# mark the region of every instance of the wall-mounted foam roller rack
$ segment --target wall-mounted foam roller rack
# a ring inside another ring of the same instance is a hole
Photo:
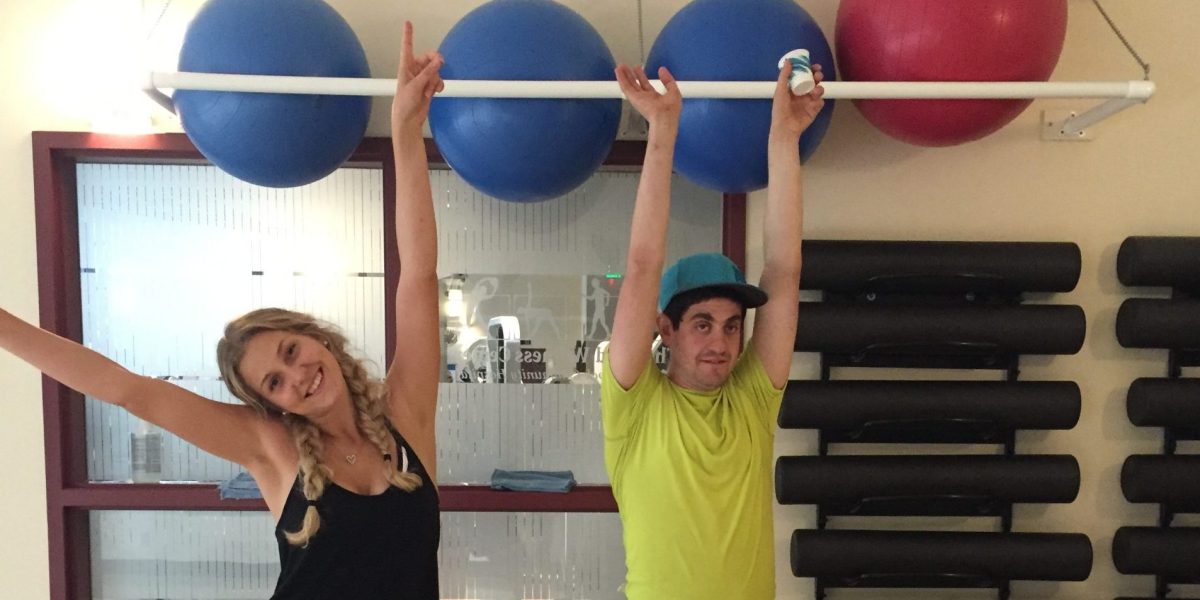
[[[1172,526],[1178,513],[1200,513],[1200,455],[1176,454],[1178,442],[1200,440],[1200,379],[1183,377],[1183,368],[1200,366],[1200,237],[1129,237],[1121,244],[1117,260],[1118,279],[1126,286],[1171,288],[1170,299],[1128,298],[1118,312],[1116,327],[1118,342],[1125,348],[1168,349],[1167,377],[1163,378],[1139,378],[1132,383],[1127,396],[1127,410],[1130,421],[1138,426],[1163,428],[1163,453],[1159,455],[1132,455],[1127,458],[1121,472],[1121,487],[1128,502],[1160,504],[1158,527],[1120,527],[1115,534],[1112,549],[1114,564],[1122,574],[1155,575],[1155,599],[1167,599],[1173,585],[1200,584],[1200,528]]]
[[[780,504],[816,504],[817,530],[795,530],[790,546],[793,575],[814,578],[818,600],[832,588],[994,588],[1001,600],[1008,599],[1012,580],[1078,581],[1088,578],[1092,564],[1092,546],[1085,534],[1012,532],[1012,504],[1073,502],[1080,487],[1077,459],[1068,455],[1016,455],[1017,429],[1071,429],[1079,421],[1081,393],[1074,381],[1018,382],[1021,354],[1074,354],[1081,348],[1087,324],[1079,306],[1024,304],[1026,292],[1070,292],[1078,282],[1082,262],[1079,247],[1071,243],[826,241],[805,241],[801,289],[822,291],[822,302],[801,302],[795,351],[820,353],[820,380],[790,381],[779,416],[780,427],[818,429],[818,456],[781,457],[776,465],[776,494]],[[831,516],[936,516],[996,517],[996,532],[846,530],[829,528]],[[833,380],[832,370],[841,367],[998,370],[1003,381],[877,381]],[[855,443],[996,444],[997,454],[830,455],[830,445]]]

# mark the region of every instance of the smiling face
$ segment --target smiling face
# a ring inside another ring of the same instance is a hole
[[[286,331],[264,331],[253,336],[246,342],[244,355],[237,366],[238,373],[248,388],[253,390],[263,399],[283,412],[293,413],[310,418],[324,414],[348,398],[348,388],[336,358],[324,344],[310,336]]]
[[[715,297],[692,304],[684,313],[677,329],[666,315],[659,316],[659,328],[664,344],[670,348],[668,376],[673,382],[685,388],[700,391],[712,391],[720,387],[729,377],[742,349],[744,310],[740,304],[727,298]]]

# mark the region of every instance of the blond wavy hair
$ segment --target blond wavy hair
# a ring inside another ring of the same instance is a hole
[[[281,411],[264,398],[243,378],[237,367],[245,356],[247,343],[258,334],[271,331],[280,331],[307,336],[325,345],[336,359],[346,382],[355,409],[357,430],[374,443],[385,456],[390,456],[388,424],[384,415],[388,392],[385,383],[370,377],[362,361],[350,354],[346,337],[335,327],[306,314],[277,308],[265,308],[250,312],[228,323],[217,347],[217,362],[221,375],[230,391],[246,404],[265,416],[279,418],[291,433],[299,455],[299,471],[303,494],[309,502],[300,530],[285,534],[289,544],[305,547],[321,526],[321,519],[314,502],[320,498],[332,476],[332,470],[322,462],[323,446],[320,429],[305,417]],[[414,473],[398,471],[396,458],[384,461],[385,477],[391,485],[410,492],[422,485],[422,479]]]

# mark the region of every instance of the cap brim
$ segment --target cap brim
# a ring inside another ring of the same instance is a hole
[[[700,289],[717,289],[726,291],[737,297],[745,309],[751,309],[759,307],[767,303],[768,299],[767,293],[760,288],[749,284],[741,284],[732,283],[728,284],[718,284],[693,287],[689,291]]]

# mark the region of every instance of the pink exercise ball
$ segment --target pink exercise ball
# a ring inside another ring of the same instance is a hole
[[[1052,74],[1063,48],[1067,21],[1067,0],[977,0],[949,2],[945,0],[841,0],[836,21],[836,59],[844,81],[1046,81]],[[889,136],[908,143],[923,146],[950,146],[976,140],[995,132],[1018,116],[1032,100],[858,100],[854,102],[867,120]]]

